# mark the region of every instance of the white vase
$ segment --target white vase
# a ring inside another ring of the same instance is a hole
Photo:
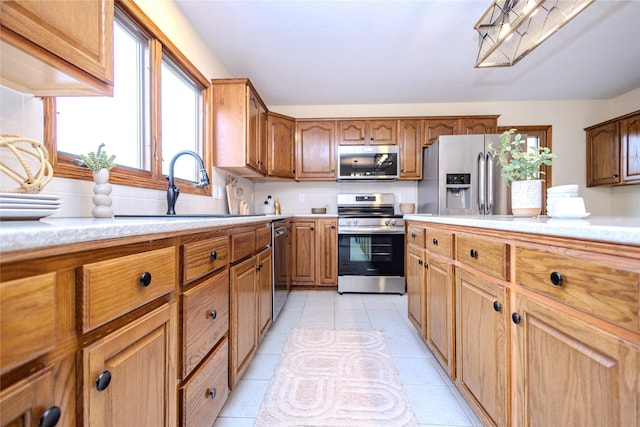
[[[92,198],[93,203],[95,206],[92,210],[93,217],[98,218],[110,218],[114,216],[114,210],[111,208],[112,202],[110,195],[113,187],[108,183],[109,177],[109,170],[105,169],[101,169],[93,172],[93,176],[95,185],[93,191],[94,195]]]
[[[511,203],[513,216],[535,216],[540,215],[542,206],[542,180],[525,180],[521,181],[515,181],[511,183]]]

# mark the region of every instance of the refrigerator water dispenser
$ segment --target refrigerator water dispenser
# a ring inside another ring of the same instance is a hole
[[[470,174],[446,174],[446,209],[471,209],[471,187]]]

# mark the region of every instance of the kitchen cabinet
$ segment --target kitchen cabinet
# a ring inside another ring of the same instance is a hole
[[[301,181],[304,180],[331,180],[335,181],[337,179],[336,134],[336,125],[335,121],[307,121],[305,120],[296,122],[296,160],[297,164],[296,169],[296,179]]]
[[[636,112],[596,125],[586,128],[587,164],[587,187],[635,184],[640,183],[640,112]]]
[[[322,285],[334,286],[337,285],[338,275],[338,246],[337,223],[337,219],[333,218],[317,219],[316,248],[316,256],[319,261],[316,265],[317,267],[317,284]]]
[[[37,372],[10,387],[4,387],[0,393],[0,426],[7,426],[56,425],[53,420],[59,420],[66,408],[61,408],[56,405],[54,386],[54,375],[52,369],[48,367]]]
[[[176,397],[175,370],[175,337],[176,319],[175,304],[166,304],[137,319],[82,349],[82,375],[83,423],[88,426],[107,426],[130,425],[133,419],[141,425],[172,426],[175,422],[175,401]]]
[[[459,123],[458,134],[495,134],[497,131],[497,116],[472,116],[468,117],[459,118]]]
[[[268,118],[268,135],[267,139],[268,153],[267,157],[268,161],[267,176],[270,177],[289,178],[294,179],[296,175],[296,157],[295,134],[296,130],[295,119],[274,113],[269,112],[267,116]]]
[[[400,158],[400,180],[418,180],[422,179],[422,157],[423,137],[422,120],[411,120],[407,119],[398,121]]]
[[[272,305],[271,300],[265,293],[267,289],[271,292],[271,248],[267,247],[270,241],[263,231],[268,229],[270,237],[270,227],[260,226],[256,228],[245,229],[231,234],[230,299],[230,314],[229,335],[230,339],[229,358],[229,385],[231,389],[235,387],[250,363],[261,340],[271,324]]]
[[[428,146],[432,144],[442,135],[453,135],[458,134],[458,119],[454,118],[427,118],[424,124],[425,136],[423,141],[425,146]]]
[[[415,245],[411,245],[407,246],[405,272],[407,290],[408,312],[408,318],[419,332],[421,336],[424,336],[424,316],[426,312],[424,307],[426,290],[426,269],[424,268],[426,256],[423,248]]]
[[[3,84],[19,91],[41,96],[113,95],[113,40],[114,6],[113,0],[51,2],[52,1],[0,1],[0,40],[1,73]]]
[[[339,145],[397,145],[398,124],[397,120],[389,119],[379,119],[377,120],[344,120],[338,121],[338,139]]]
[[[337,286],[337,218],[322,218],[317,220],[309,219],[297,219],[292,222],[292,275],[291,282],[293,286]]]
[[[212,81],[213,141],[215,145],[213,156],[213,162],[215,166],[239,176],[253,178],[265,176],[268,162],[267,158],[267,110],[254,87],[248,79],[220,79]]]
[[[463,116],[461,117],[429,117],[425,118],[424,130],[425,129],[424,145],[428,146],[435,142],[440,136],[445,135],[476,134],[492,134],[497,132],[497,120],[498,116]]]

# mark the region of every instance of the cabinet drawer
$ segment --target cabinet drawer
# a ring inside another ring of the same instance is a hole
[[[521,285],[632,330],[639,330],[638,318],[639,308],[640,269],[627,266],[599,258],[593,253],[578,251],[558,252],[528,247],[516,247],[516,281]]]
[[[180,389],[181,409],[181,426],[212,426],[228,396],[228,341],[225,339],[216,351],[209,357],[205,363],[187,383]]]
[[[5,372],[37,357],[54,348],[56,339],[56,273],[51,273],[0,283],[0,372]]]
[[[406,238],[408,244],[413,244],[421,247],[425,247],[425,230],[424,228],[412,225],[407,226],[407,234]]]
[[[430,251],[450,258],[452,257],[453,241],[453,234],[449,232],[441,230],[428,228],[426,231],[426,242],[425,240],[426,248]]]
[[[229,325],[229,286],[228,271],[225,270],[196,287],[184,292],[182,299],[183,303],[182,310],[183,345],[182,352],[183,367],[182,372],[184,379],[191,371],[206,355],[227,332]]]
[[[469,235],[461,234],[456,237],[456,259],[462,263],[501,279],[509,280],[509,245],[501,242],[489,240],[480,237]]]
[[[184,283],[187,283],[213,271],[217,270],[226,266],[229,261],[229,250],[228,237],[225,236],[197,242],[189,243],[184,245]]]
[[[250,231],[244,232],[231,235],[231,261],[232,263],[251,255],[255,252],[256,246],[256,234],[254,230]]]
[[[80,281],[82,298],[81,306],[82,328],[84,333],[172,291],[175,287],[176,273],[176,265],[175,248],[169,247],[84,265],[81,269]]]
[[[271,242],[271,227],[264,227],[256,230],[256,250],[258,250],[268,246]]]

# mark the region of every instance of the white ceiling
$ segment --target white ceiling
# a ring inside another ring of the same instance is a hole
[[[234,77],[249,77],[267,105],[383,104],[531,100],[609,99],[640,87],[640,0],[598,0],[512,68],[474,69],[478,47],[478,36],[473,27],[491,4],[492,0],[399,0],[395,1],[253,0],[175,0],[179,7]]]

